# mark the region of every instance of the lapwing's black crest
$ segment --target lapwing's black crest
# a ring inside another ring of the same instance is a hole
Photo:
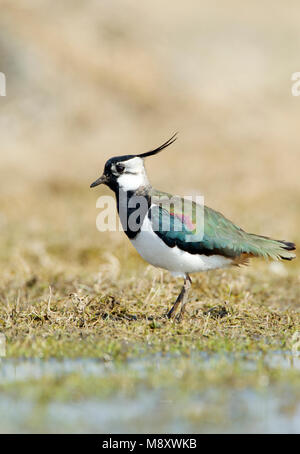
[[[140,154],[130,155],[125,155],[113,157],[108,160],[105,165],[107,169],[111,168],[111,165],[116,163],[121,162],[127,161],[136,157],[144,158],[158,154],[160,152],[175,142],[177,139],[178,132],[177,132],[173,134],[171,138],[158,147],[154,149]]]
[[[158,147],[154,149],[144,153],[136,155],[138,157],[144,158],[147,157],[157,154],[172,144],[177,140],[177,136],[178,132],[177,132],[173,134],[173,136],[161,145]]]

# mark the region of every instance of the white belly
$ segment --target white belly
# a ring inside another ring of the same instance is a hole
[[[232,260],[218,255],[213,255],[209,256],[197,254],[192,254],[181,250],[176,246],[172,248],[168,247],[156,234],[153,230],[148,216],[146,216],[141,230],[131,242],[143,259],[155,266],[169,270],[173,275],[180,276],[184,276],[185,273],[190,273],[203,271],[230,266],[232,264]]]

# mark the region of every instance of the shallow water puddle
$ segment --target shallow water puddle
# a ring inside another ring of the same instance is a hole
[[[285,373],[300,371],[300,357],[290,352],[278,351],[266,354],[212,354],[196,352],[189,357],[173,355],[160,355],[130,360],[121,364],[93,359],[48,359],[2,359],[0,363],[0,433],[32,432],[85,433],[256,433],[300,433],[300,393],[296,396],[295,389],[289,381],[289,375],[284,376],[284,381],[274,382],[271,372],[281,370]],[[117,377],[116,389],[101,393],[101,387],[115,381]],[[60,394],[66,387],[68,392],[66,397]],[[85,386],[90,387],[87,394]],[[238,380],[231,381],[236,375]]]
[[[4,359],[0,360],[0,383],[3,383],[17,381],[25,381],[31,379],[40,379],[49,376],[60,376],[75,373],[91,375],[102,375],[107,369],[111,367],[109,363],[107,364],[99,360],[93,359],[66,359],[62,360],[52,359],[45,360],[41,359]]]
[[[93,358],[87,358],[65,359],[61,360],[53,358],[44,360],[39,358],[27,359],[23,358],[13,359],[0,358],[0,383],[37,379],[51,375],[59,376],[74,373],[99,376],[109,373],[116,370],[116,365],[112,362],[105,362],[99,359]],[[216,364],[223,360],[230,362],[240,362],[243,368],[248,369],[255,369],[259,361],[271,367],[278,367],[286,369],[292,368],[300,371],[300,354],[291,353],[290,351],[275,351],[265,355],[257,353],[253,354],[238,353],[232,354],[210,354],[203,352],[197,352],[188,357],[184,358],[193,368],[206,369],[213,368]],[[137,359],[129,360],[120,368],[124,370],[129,369],[142,373],[148,370],[149,366],[157,368],[165,366],[169,363],[174,363],[178,359],[182,360],[182,356],[170,355],[163,356],[158,354]]]

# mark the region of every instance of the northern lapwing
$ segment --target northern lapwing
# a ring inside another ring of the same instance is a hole
[[[166,315],[170,318],[174,317],[181,302],[181,309],[177,319],[181,319],[185,309],[188,291],[191,285],[190,273],[222,268],[234,265],[246,264],[251,257],[291,260],[295,257],[295,244],[291,242],[276,240],[264,236],[248,233],[237,226],[220,213],[206,206],[201,206],[194,201],[164,193],[153,188],[148,180],[144,165],[144,159],[157,154],[170,145],[176,140],[176,133],[170,139],[157,148],[141,154],[114,157],[108,160],[105,165],[103,175],[91,184],[91,188],[103,184],[107,185],[116,195],[117,208],[123,229],[131,242],[143,259],[156,267],[168,270],[175,276],[184,277],[184,285],[173,306]]]

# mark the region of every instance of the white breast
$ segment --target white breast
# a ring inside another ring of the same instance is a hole
[[[148,216],[146,216],[141,230],[131,242],[143,259],[155,266],[169,270],[173,275],[180,276],[184,276],[185,273],[190,273],[203,271],[230,266],[232,264],[232,260],[218,255],[213,255],[209,256],[197,254],[192,254],[181,250],[176,246],[172,248],[168,247],[156,234],[153,230]]]

